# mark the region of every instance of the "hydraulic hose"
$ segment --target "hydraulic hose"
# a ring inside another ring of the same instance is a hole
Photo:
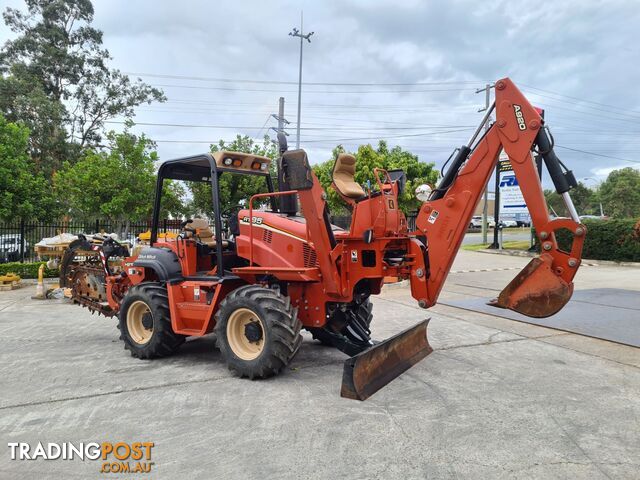
[[[547,134],[545,129],[541,128],[537,134],[535,142],[538,147],[539,152],[543,159],[558,194],[562,195],[578,185],[571,170],[563,171],[562,167],[562,163],[553,150],[553,145]]]

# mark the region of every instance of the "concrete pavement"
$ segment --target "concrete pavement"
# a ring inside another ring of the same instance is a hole
[[[134,360],[123,349],[113,320],[90,315],[86,310],[57,301],[30,301],[31,291],[19,290],[0,294],[0,478],[120,478],[114,474],[99,474],[100,461],[10,461],[7,442],[154,441],[152,478],[528,478],[637,478],[640,460],[640,350],[590,338],[441,305],[428,311],[420,310],[404,288],[389,288],[374,300],[374,336],[382,339],[431,315],[429,334],[434,353],[365,402],[339,398],[343,354],[312,342],[308,336],[290,367],[277,378],[253,382],[232,377],[223,365],[211,337],[191,340],[172,358],[150,361]],[[529,259],[462,251],[451,275],[441,298],[461,298],[483,285],[489,288],[502,288]],[[575,288],[611,285],[617,288],[640,289],[639,270],[608,266],[581,268]],[[479,268],[495,269],[490,274],[468,273]]]

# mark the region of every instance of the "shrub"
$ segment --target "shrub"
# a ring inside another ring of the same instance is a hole
[[[46,262],[20,263],[22,262],[11,262],[9,263],[0,264],[0,275],[4,275],[8,273],[14,273],[18,275],[22,278],[37,278],[39,266],[45,264],[44,273],[44,278],[54,278],[59,276],[59,269],[50,269],[46,267]]]
[[[589,259],[620,261],[640,262],[640,220],[630,219],[612,219],[605,221],[592,220],[584,222],[588,230],[583,249],[583,257]],[[569,231],[559,231],[556,235],[560,248],[566,251],[570,250],[572,235]]]

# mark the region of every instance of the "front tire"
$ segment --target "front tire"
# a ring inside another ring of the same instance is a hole
[[[119,328],[121,332],[120,338],[124,343],[124,348],[130,351],[132,356],[142,359],[148,359],[167,356],[171,354],[185,341],[185,336],[173,333],[169,310],[167,290],[165,286],[154,282],[149,282],[134,286],[129,289],[122,303],[119,314]]]
[[[247,285],[239,288],[230,293],[222,302],[216,314],[216,322],[215,331],[217,344],[228,367],[235,375],[252,379],[269,377],[278,374],[293,358],[299,349],[302,341],[300,333],[302,325],[297,316],[297,309],[293,308],[289,298],[274,290],[256,285]]]

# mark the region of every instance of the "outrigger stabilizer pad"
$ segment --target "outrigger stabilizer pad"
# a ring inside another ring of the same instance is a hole
[[[364,400],[369,397],[424,358],[434,351],[428,343],[427,328],[430,319],[426,319],[412,327],[346,360],[344,366],[341,396],[349,399]]]

